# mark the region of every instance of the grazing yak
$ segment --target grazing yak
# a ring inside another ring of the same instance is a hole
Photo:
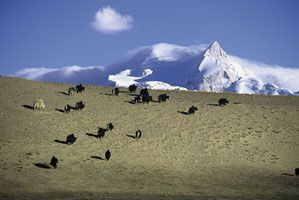
[[[76,91],[74,87],[72,87],[68,89],[68,95],[73,95]]]
[[[99,138],[103,138],[105,136],[105,132],[109,129],[106,129],[98,127],[98,132],[97,137]]]
[[[140,96],[145,96],[143,95],[149,96],[149,94],[147,88],[143,88],[145,89],[141,89],[140,94]]]
[[[36,100],[33,105],[33,108],[36,109],[44,109],[45,107],[45,103],[44,105],[43,99],[38,99],[40,100]]]
[[[165,94],[162,94],[158,96],[158,100],[161,104],[161,102],[166,102],[167,99],[171,99],[170,98],[169,96]]]
[[[192,107],[189,108],[188,113],[189,114],[194,114],[196,110],[197,111],[198,110],[197,107],[192,106]]]
[[[107,161],[109,160],[111,156],[111,152],[108,150],[110,149],[108,149],[105,154],[105,157]]]
[[[66,113],[70,113],[71,107],[68,103],[64,108],[64,112]]]
[[[136,105],[137,102],[139,104],[141,100],[141,99],[140,95],[139,95],[135,97],[133,101]]]
[[[68,135],[66,139],[66,143],[70,145],[74,143],[76,140],[77,138],[73,135],[75,134],[70,134],[72,135]]]
[[[297,168],[296,167],[295,172],[296,177],[299,176],[299,168]]]
[[[76,85],[76,92],[79,93],[79,92],[82,93],[83,93],[83,92],[85,89],[86,88],[82,86],[82,84],[78,85]]]
[[[51,164],[56,170],[57,166],[58,160],[55,156],[53,156],[50,162],[50,166]]]
[[[107,124],[107,130],[112,131],[114,127],[112,123],[108,123],[110,124]]]
[[[116,88],[112,90],[112,94],[115,94],[113,95],[118,96],[119,92],[119,88],[116,87]]]
[[[80,109],[78,110],[82,110],[85,106],[82,101],[78,102],[77,101],[75,108],[76,110]]]
[[[142,98],[142,103],[145,103],[145,101],[148,105],[149,101],[152,101],[152,96],[147,95],[143,95]]]
[[[129,88],[129,92],[134,92],[134,94],[137,88],[138,87],[134,84],[132,85],[130,85]]]
[[[229,104],[229,102],[226,98],[221,98],[221,100],[220,98],[218,102],[220,107],[221,106],[223,105],[226,106],[226,104]]]
[[[140,138],[142,134],[143,133],[139,130],[137,130],[135,134],[135,138]]]

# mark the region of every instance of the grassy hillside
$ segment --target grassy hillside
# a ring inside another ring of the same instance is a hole
[[[231,93],[215,93],[184,91],[148,91],[156,102],[158,94],[167,93],[172,98],[165,103],[152,102],[138,105],[130,103],[134,96],[121,87],[119,96],[111,96],[111,87],[85,85],[85,93],[71,96],[66,95],[67,89],[75,85],[46,83],[6,77],[0,77],[0,198],[15,198],[26,197],[35,199],[46,198],[66,198],[133,199],[206,199],[215,198],[232,199],[299,199],[299,177],[293,176],[295,168],[299,167],[299,97],[255,95],[243,95]],[[105,128],[110,121],[116,126],[113,131],[107,133],[103,139],[93,137],[97,132],[97,127]],[[69,115],[61,112],[66,104],[73,106],[82,99],[86,106],[82,111],[72,110]],[[36,99],[43,99],[47,107],[43,110],[30,109]],[[78,140],[72,145],[63,144],[54,140],[64,141],[70,133],[74,133]],[[40,167],[48,165],[54,154],[59,160],[57,169],[52,168],[48,169]],[[230,104],[225,107],[216,106],[218,99],[223,97],[230,99]],[[198,106],[198,111],[193,115],[186,115],[179,112],[186,112],[191,105]],[[108,148],[112,155],[109,161],[101,160]],[[138,140],[131,137],[139,128],[143,134]]]

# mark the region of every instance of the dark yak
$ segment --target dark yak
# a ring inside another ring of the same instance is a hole
[[[76,110],[80,109],[78,110],[82,110],[85,106],[82,101],[78,102],[77,101],[75,108]]]
[[[105,154],[105,157],[107,161],[109,160],[111,156],[111,153],[108,149]]]
[[[98,127],[99,131],[98,129],[98,133],[97,137],[99,138],[103,138],[105,136],[105,132],[109,129],[106,129]]]
[[[114,90],[112,88],[112,94],[115,94],[113,95],[118,96],[119,92],[119,88],[116,87]]]
[[[198,110],[197,107],[192,106],[192,107],[189,108],[188,113],[189,114],[194,114],[196,110],[197,111]]]
[[[57,166],[58,160],[54,155],[51,160],[50,165],[52,165],[56,170]]]
[[[158,96],[158,101],[160,102],[164,102],[168,99],[170,99],[170,97],[169,96],[165,94],[162,94]]]
[[[76,85],[76,92],[79,93],[79,92],[81,93],[85,90],[85,86],[84,88],[82,84],[79,85]]]
[[[77,138],[73,135],[75,134],[70,134],[72,135],[68,135],[66,141],[67,144],[73,144],[76,140]]]
[[[110,124],[107,124],[107,130],[112,131],[114,127],[112,123],[108,123]]]
[[[143,88],[145,89],[141,89],[140,94],[140,96],[148,95],[147,96],[149,95],[147,88]]]
[[[142,98],[142,103],[145,103],[145,101],[148,105],[149,101],[152,101],[152,96],[147,95],[143,95]]]
[[[130,85],[129,88],[129,92],[135,92],[137,88],[138,87],[134,84],[132,85]]]
[[[219,106],[225,105],[223,106],[226,106],[226,104],[229,104],[229,101],[225,98],[221,98],[221,100],[220,98],[218,102]]]

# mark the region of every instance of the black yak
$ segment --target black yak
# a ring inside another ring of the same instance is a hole
[[[138,87],[134,84],[129,86],[129,91],[131,92],[135,92],[137,88]]]
[[[192,107],[189,108],[188,113],[189,114],[194,114],[196,110],[197,111],[198,110],[197,107],[192,106]]]
[[[82,110],[85,106],[82,101],[78,102],[77,101],[75,109],[78,110],[78,109]]]
[[[149,94],[147,88],[143,89],[141,89],[140,94],[140,96],[145,96],[143,95],[149,96]]]
[[[75,134],[70,134],[72,135],[68,135],[66,141],[67,144],[73,144],[76,140],[77,138],[73,135]]]
[[[112,123],[108,123],[110,124],[107,124],[107,130],[112,131],[114,127]]]
[[[109,129],[106,129],[98,127],[99,131],[98,129],[98,133],[97,137],[99,138],[103,138],[105,136],[105,132]]]
[[[50,165],[52,165],[56,170],[57,166],[58,160],[54,155],[51,160]]]
[[[113,91],[112,89],[112,94],[115,94],[117,97],[119,93],[119,88],[116,87]]]
[[[105,157],[107,161],[109,160],[111,156],[111,153],[108,149],[105,154]]]
[[[142,134],[143,133],[139,130],[137,130],[135,136],[135,138],[140,138]]]
[[[72,87],[68,89],[68,95],[73,95],[76,91],[74,87]]]
[[[134,99],[134,103],[136,104],[137,102],[139,104],[141,100],[141,98],[139,94],[138,97],[137,95]]]
[[[296,167],[295,172],[296,177],[299,176],[299,168],[297,168]]]
[[[152,101],[152,96],[147,95],[143,95],[142,98],[142,103],[145,103],[145,101],[148,105],[149,101]]]
[[[164,102],[168,99],[170,99],[170,97],[169,96],[165,94],[162,94],[158,96],[158,101],[160,102]]]
[[[68,103],[64,108],[64,112],[67,113],[69,113],[71,109],[71,107]]]
[[[226,98],[221,98],[220,100],[219,98],[218,104],[219,102],[219,106],[225,105],[230,103],[229,102]]]
[[[78,85],[76,85],[76,92],[79,93],[79,92],[82,93],[85,89],[86,88],[82,86],[82,84]]]

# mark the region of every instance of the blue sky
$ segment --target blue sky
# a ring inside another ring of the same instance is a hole
[[[201,0],[153,0],[147,1],[133,0],[27,0],[0,0],[0,74],[5,75],[11,74],[26,67],[40,67],[59,68],[72,65],[87,66],[106,66],[120,59],[125,52],[143,46],[150,45],[162,42],[186,46],[197,44],[209,44],[216,40],[227,53],[240,57],[265,63],[295,68],[299,68],[298,60],[299,46],[299,1],[295,0]],[[121,22],[107,20],[112,15]],[[98,12],[99,19],[95,19]]]

